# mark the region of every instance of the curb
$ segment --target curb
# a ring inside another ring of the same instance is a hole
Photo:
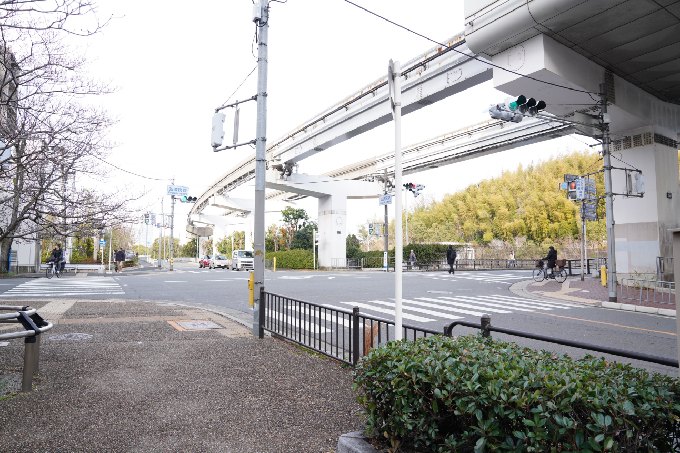
[[[565,302],[586,306],[610,309],[614,310],[634,312],[658,315],[668,317],[677,317],[677,310],[641,306],[629,304],[599,301],[595,300],[591,301],[581,301],[569,299],[563,299],[555,297],[546,297],[530,292],[526,288],[529,284],[533,283],[533,279],[513,284],[508,290],[519,296],[526,297],[537,300],[543,300]]]
[[[336,453],[380,453],[380,451],[375,448],[366,441],[367,437],[363,433],[363,431],[356,431],[350,433],[344,434],[339,438]]]

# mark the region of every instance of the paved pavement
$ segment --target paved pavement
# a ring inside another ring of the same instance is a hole
[[[55,323],[55,327],[42,338],[40,368],[33,392],[2,400],[7,394],[20,388],[23,345],[22,340],[9,340],[7,346],[0,345],[0,447],[2,453],[27,452],[227,452],[234,453],[273,452],[333,452],[341,434],[363,428],[351,386],[350,370],[333,361],[272,338],[256,339],[247,328],[231,319],[243,318],[244,313],[217,307],[191,308],[173,304],[142,301],[73,299],[64,297],[49,302],[31,301],[41,314]],[[1,325],[0,333],[9,327]]]

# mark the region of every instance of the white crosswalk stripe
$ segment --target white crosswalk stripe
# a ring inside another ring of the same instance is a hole
[[[466,315],[480,317],[484,314],[509,314],[515,312],[533,312],[539,310],[549,311],[555,309],[567,310],[573,307],[564,304],[500,295],[492,295],[488,296],[443,296],[435,298],[429,297],[418,297],[411,299],[402,299],[402,318],[420,322],[431,322],[437,320],[435,318],[443,318],[449,320],[462,318]],[[394,299],[390,301],[372,300],[364,302],[341,302],[342,304],[360,308],[364,312],[375,312],[393,315],[395,306]],[[417,316],[426,314],[427,317]]]
[[[453,279],[461,279],[492,283],[511,283],[512,280],[526,280],[527,278],[531,278],[531,274],[505,273],[473,272],[460,272],[453,275],[442,277],[439,278],[444,280]]]
[[[111,277],[95,277],[80,279],[72,278],[56,279],[38,279],[23,283],[0,294],[0,297],[56,297],[69,296],[92,295],[121,295],[125,293],[119,284]]]

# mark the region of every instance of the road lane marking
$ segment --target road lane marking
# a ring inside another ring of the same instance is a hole
[[[665,334],[673,336],[677,336],[677,334],[675,333],[654,330],[650,329],[627,326],[611,323],[599,321],[591,320],[576,318],[560,315],[539,312],[535,311],[534,313],[547,315],[548,316],[558,317],[568,319],[581,321],[593,323],[603,324],[612,326],[619,327],[636,330],[641,330],[650,332],[659,333]]]
[[[374,311],[387,314],[394,315],[394,310],[390,310],[381,308],[366,304],[353,302],[341,302],[342,304],[351,305],[355,307],[362,308],[370,311]],[[435,320],[433,319],[425,318],[405,313],[402,313],[402,319],[410,319],[414,321],[421,322],[431,322]]]

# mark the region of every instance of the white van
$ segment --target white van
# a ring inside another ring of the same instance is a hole
[[[228,268],[234,270],[239,270],[243,269],[248,270],[254,270],[254,260],[252,251],[242,250],[233,250],[232,255]]]

